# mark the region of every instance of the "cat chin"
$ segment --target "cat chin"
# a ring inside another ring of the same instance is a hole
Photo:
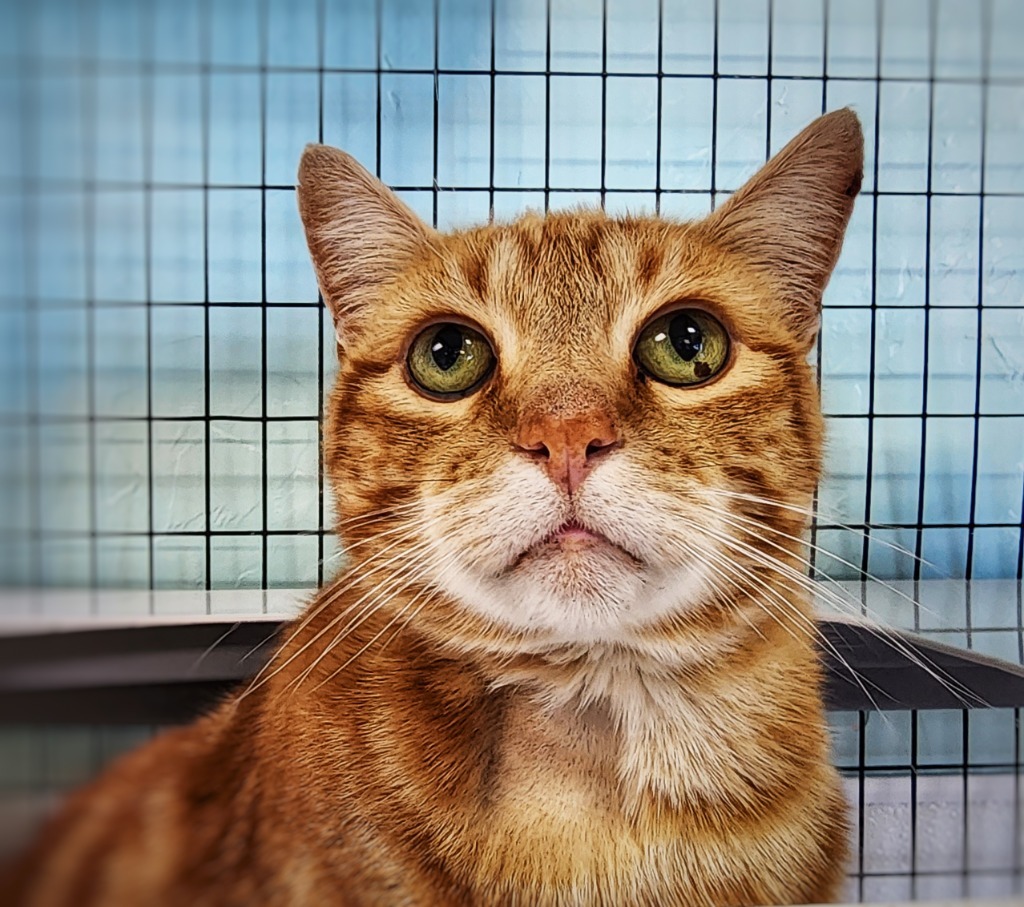
[[[538,551],[523,559],[514,569],[499,577],[472,575],[468,570],[447,578],[447,591],[466,608],[513,633],[544,645],[617,644],[629,642],[634,633],[651,627],[668,617],[698,606],[707,597],[708,579],[701,567],[677,568],[667,573],[639,564],[632,556],[612,545],[594,545],[571,551]]]
[[[670,617],[698,608],[713,596],[713,541],[703,542],[699,556],[689,526],[701,524],[720,531],[713,514],[704,512],[692,491],[686,497],[653,491],[645,471],[626,455],[608,456],[587,480],[575,501],[569,502],[534,463],[513,457],[491,476],[486,488],[475,487],[471,502],[453,492],[431,498],[427,538],[439,554],[436,568],[428,564],[433,586],[444,590],[467,610],[519,638],[541,645],[626,644]],[[459,518],[465,512],[493,514],[488,524]],[[688,533],[681,539],[680,526]]]

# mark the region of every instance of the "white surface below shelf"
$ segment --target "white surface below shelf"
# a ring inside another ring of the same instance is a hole
[[[71,589],[0,589],[0,635],[20,635],[49,632],[176,624],[221,623],[228,621],[286,620],[296,616],[315,593],[315,589],[227,590],[132,590],[110,589],[87,590]]]
[[[1020,620],[1022,597],[1021,581],[1014,579],[983,580],[922,580],[818,582],[817,608],[821,617],[872,623],[916,632],[959,646],[1014,661],[1022,661]],[[310,588],[290,589],[240,590],[0,589],[0,635],[21,635],[45,632],[188,623],[260,620],[287,620],[297,615],[317,591]]]

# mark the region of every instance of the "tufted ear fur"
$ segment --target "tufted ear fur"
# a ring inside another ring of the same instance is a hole
[[[394,279],[407,264],[428,245],[434,231],[420,220],[400,199],[347,153],[325,145],[310,144],[306,148],[299,164],[297,194],[299,210],[322,295],[333,317],[340,349],[360,328],[366,303],[381,286]]]
[[[819,326],[821,297],[840,252],[844,234],[863,176],[863,136],[857,116],[847,108],[824,115],[805,128],[703,223],[709,241],[741,257],[767,278],[782,306],[782,313],[795,337],[808,348],[813,344]]]

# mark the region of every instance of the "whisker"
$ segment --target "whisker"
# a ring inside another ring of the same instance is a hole
[[[371,570],[361,573],[354,570],[351,579],[347,582],[331,589],[321,602],[309,612],[281,646],[278,651],[283,651],[322,612],[346,592],[369,577],[386,569],[396,561],[409,557],[411,552],[426,546],[428,542],[421,542],[400,551],[383,562],[374,566]],[[272,662],[268,662],[256,676],[242,696],[247,695],[272,678],[292,662],[346,613],[364,600],[366,596],[351,605],[296,652],[268,673]],[[416,530],[409,531],[361,564],[365,566],[411,538]]]
[[[397,553],[373,570],[358,576],[334,597],[331,603],[336,602],[344,592],[364,583],[367,578],[388,568],[394,568],[382,577],[380,581],[372,585],[354,601],[346,605],[295,652],[282,667],[301,655],[322,637],[355,612],[357,618],[373,606],[374,602],[397,582],[422,563],[422,557],[427,547],[427,542],[420,542]]]
[[[827,582],[842,590],[843,595],[850,595],[839,583],[809,560],[782,546],[775,543],[752,531],[752,527],[763,529],[831,558],[853,570],[865,578],[887,589],[919,610],[932,616],[939,617],[937,613],[918,602],[912,597],[897,589],[887,582],[858,567],[853,563],[800,537],[794,536],[757,520],[714,507],[706,508],[740,531],[748,531],[760,541],[793,556],[808,568],[819,572]]]
[[[745,517],[712,507],[707,509],[738,530],[749,532],[757,538],[759,542],[793,557],[809,569],[817,569],[828,584],[839,590],[843,596],[843,604],[849,602],[855,606],[864,604],[853,598],[847,590],[836,580],[807,559],[754,531],[754,528],[765,529],[803,547],[813,549],[828,557],[832,558],[892,593],[917,609],[933,616],[939,616],[936,612],[897,589],[884,579],[862,570],[855,564],[837,555],[811,544],[804,539],[763,523],[750,517]],[[815,586],[816,594],[823,591],[819,587]]]
[[[362,601],[372,595],[355,616],[351,617],[348,623],[335,633],[331,641],[325,646],[317,657],[289,686],[297,688],[312,672],[316,667],[341,641],[383,607],[408,588],[419,581],[421,568],[429,562],[433,553],[431,549],[433,543],[428,540],[417,545],[418,552],[401,566],[397,573],[362,597],[359,601],[345,609],[303,646],[300,652],[309,646],[351,612]],[[457,554],[450,554],[439,562],[445,570],[457,561]],[[401,585],[396,588],[396,583],[403,581]]]
[[[864,680],[828,638],[814,620],[801,612],[797,606],[764,580],[742,565],[711,549],[703,548],[700,556],[710,558],[722,568],[743,580],[756,582],[760,587],[782,605],[794,617],[801,621],[804,626],[837,661],[842,664],[858,684],[868,701],[877,707],[877,704],[865,685]],[[781,615],[773,611],[769,611],[748,586],[741,586],[739,591],[745,591],[751,602],[775,620],[787,631],[792,638],[797,639],[794,632],[780,621]],[[792,591],[799,591],[791,586],[786,586]]]
[[[349,555],[357,549],[399,532],[413,533],[418,521],[411,522],[387,529],[354,543],[348,544],[322,561],[324,566]],[[411,502],[410,504],[384,508],[341,521],[336,526],[368,525],[381,522],[394,517],[397,512],[418,506],[420,502]],[[319,599],[316,609],[303,615],[303,620],[293,631],[291,635],[279,645],[279,649],[285,647],[318,614],[334,600],[328,594]],[[280,632],[275,630],[240,659],[245,661]],[[254,683],[268,666],[265,664],[253,679]],[[318,592],[323,593],[331,587],[321,587]],[[251,690],[247,690],[241,695],[245,695]]]
[[[704,491],[718,495],[774,507],[805,516],[809,519],[824,517],[841,529],[876,544],[882,545],[940,573],[942,572],[934,563],[895,543],[854,527],[841,521],[836,514],[799,506],[747,493],[720,488],[708,487]],[[877,525],[875,529],[886,529],[885,525]],[[828,554],[824,549],[815,549]]]
[[[840,608],[849,604],[834,593],[775,558],[725,533],[719,533],[705,526],[696,528],[736,551],[744,554],[756,562],[785,576],[812,594],[828,594]],[[881,627],[867,623],[865,628],[903,657],[923,670],[953,694],[966,706],[969,699],[982,703],[980,698],[949,675],[928,658],[917,653],[891,632]],[[767,544],[772,544],[768,540],[760,539]]]
[[[341,665],[334,670],[314,688],[314,692],[347,668],[366,651],[397,622],[404,616],[409,615],[402,625],[381,647],[381,651],[419,614],[426,605],[434,601],[441,593],[440,589],[429,590],[426,586],[408,602],[367,642]],[[427,597],[413,610],[413,605],[424,593],[429,591]],[[411,608],[413,613],[408,614]]]
[[[408,617],[403,623],[382,645],[380,650],[381,654],[391,642],[401,634],[422,611],[426,605],[433,603],[441,594],[442,590],[439,588],[434,590],[430,597],[420,604]]]
[[[312,662],[289,685],[297,689],[310,675],[324,658],[351,633],[365,622],[377,611],[418,581],[418,570],[428,561],[428,553],[424,551],[404,565],[403,569],[372,590],[372,594],[355,615],[350,618],[347,624],[337,631]],[[305,644],[300,652],[308,647],[353,610],[354,606],[350,606]],[[364,595],[360,602],[369,597]]]

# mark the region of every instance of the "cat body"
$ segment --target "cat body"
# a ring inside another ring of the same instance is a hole
[[[833,267],[860,180],[863,140],[854,114],[839,110],[810,126],[713,215],[690,225],[577,211],[442,235],[428,228],[346,154],[311,145],[300,167],[299,203],[323,295],[335,319],[342,367],[328,405],[323,448],[349,563],[285,632],[280,648],[256,680],[213,713],[130,754],[74,797],[8,877],[5,904],[290,905],[743,905],[831,901],[841,887],[847,851],[846,805],[829,758],[813,617],[804,586],[800,539],[821,465],[822,423],[807,355],[816,337],[821,292]]]
[[[262,691],[130,754],[97,784],[77,794],[25,872],[35,878],[34,896],[3,903],[228,905],[257,904],[634,904],[657,905],[806,903],[834,894],[842,873],[846,847],[845,810],[824,746],[823,728],[813,727],[798,741],[783,717],[764,728],[765,703],[751,698],[728,670],[650,677],[608,676],[605,680],[630,701],[553,705],[518,683],[492,689],[489,670],[437,655],[428,641],[411,638],[378,654],[373,647],[317,693],[285,690],[295,676],[280,675]],[[765,674],[802,670],[814,678],[816,665],[787,659],[793,647],[777,637],[775,651],[760,653]],[[590,671],[581,665],[553,672],[553,682],[588,683]],[[785,706],[803,723],[816,708],[812,697],[796,695]],[[352,637],[350,646],[364,645],[380,628],[381,616]],[[647,719],[618,731],[615,709]],[[739,707],[724,720],[722,701]],[[676,689],[683,679],[698,695]]]

